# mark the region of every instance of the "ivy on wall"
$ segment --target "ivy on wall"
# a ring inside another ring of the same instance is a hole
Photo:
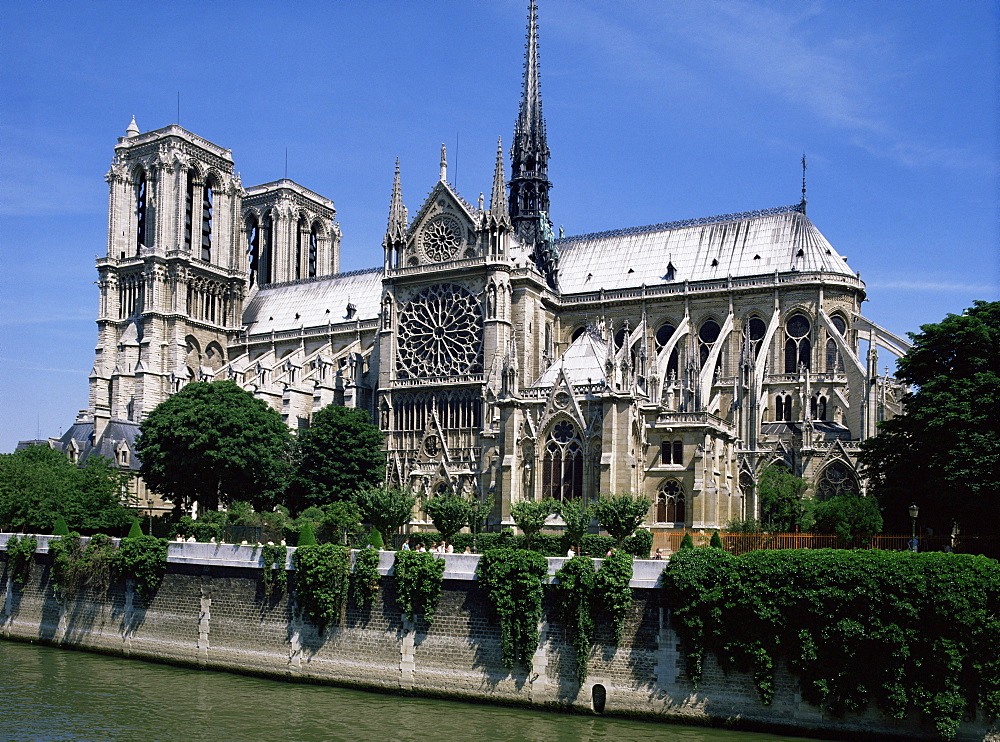
[[[8,540],[6,546],[7,562],[8,568],[12,581],[16,584],[23,584],[30,576],[33,563],[33,556],[37,548],[37,539],[33,536],[11,536]]]
[[[412,621],[417,614],[422,614],[428,624],[433,622],[436,605],[441,592],[446,560],[437,558],[431,552],[400,551],[395,553],[395,564],[393,573],[396,583],[398,608]]]
[[[149,535],[141,535],[137,537],[122,539],[112,558],[113,573],[119,577],[133,577],[136,582],[136,592],[147,605],[160,585],[166,570],[168,550],[166,541]]]
[[[586,680],[595,624],[593,616],[594,610],[593,602],[596,573],[593,559],[582,556],[575,556],[567,561],[555,574],[556,580],[552,588],[556,611],[574,649],[576,662],[576,675],[578,682],[582,683]]]
[[[287,585],[287,547],[282,545],[268,544],[263,546],[261,551],[262,569],[262,584],[265,601],[269,599],[276,587],[279,595],[284,591]]]
[[[354,568],[351,579],[351,589],[356,605],[363,607],[371,603],[379,589],[381,576],[378,570],[380,555],[379,549],[363,549],[357,552],[355,557]]]
[[[539,644],[538,625],[542,614],[543,580],[547,573],[547,562],[544,556],[534,551],[501,548],[487,551],[481,558],[478,569],[479,583],[499,616],[501,635],[501,658],[503,666],[511,670],[517,663],[530,672],[533,656]]]
[[[350,553],[347,547],[331,544],[298,546],[293,557],[296,570],[295,592],[299,613],[322,632],[331,623],[341,623],[349,585]]]
[[[665,602],[682,643],[689,678],[697,684],[707,652],[715,654],[723,668],[753,673],[765,704],[773,698],[775,667],[783,660],[799,678],[803,699],[836,715],[862,711],[871,703],[894,719],[918,716],[946,740],[954,737],[964,716],[980,710],[990,720],[1000,715],[1000,565],[996,561],[979,556],[937,553],[825,550],[755,551],[737,557],[718,549],[688,549],[673,555],[663,574]]]
[[[617,645],[621,640],[627,613],[632,601],[632,590],[629,585],[633,574],[633,560],[632,555],[617,549],[604,559],[596,575],[594,588],[598,604],[604,612],[610,616],[613,629],[614,641]]]

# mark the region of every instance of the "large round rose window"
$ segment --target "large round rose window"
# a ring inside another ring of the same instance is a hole
[[[458,285],[444,284],[432,286],[422,290],[406,303],[400,312],[397,336],[397,373],[400,378],[424,378],[483,373],[482,312],[480,303],[472,293]]]
[[[439,215],[428,222],[421,232],[421,243],[424,254],[429,261],[442,262],[452,259],[464,242],[464,231],[459,221],[454,217],[447,215]]]

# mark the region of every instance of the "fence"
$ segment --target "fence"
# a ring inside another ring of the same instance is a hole
[[[750,551],[772,549],[864,548],[898,551],[911,550],[910,535],[895,535],[883,534],[875,535],[868,544],[858,540],[851,543],[841,543],[835,535],[827,534],[792,533],[772,533],[734,534],[720,533],[724,549],[734,554],[742,554]],[[983,554],[995,558],[1000,558],[1000,538],[983,538],[936,536],[917,536],[917,551],[951,551],[957,553]],[[653,547],[658,548],[669,554],[678,551],[685,532],[653,528]],[[711,539],[711,533],[690,533],[695,546],[707,546]]]

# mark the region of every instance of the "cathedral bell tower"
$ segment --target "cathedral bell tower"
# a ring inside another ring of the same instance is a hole
[[[226,363],[229,344],[239,334],[248,270],[239,217],[243,189],[233,167],[231,153],[175,125],[142,134],[133,119],[124,137],[119,138],[109,173],[109,226],[107,255],[97,260],[100,290],[99,335],[94,366],[90,378],[90,413],[94,415],[97,436],[111,417],[135,422],[187,382],[201,380]]]

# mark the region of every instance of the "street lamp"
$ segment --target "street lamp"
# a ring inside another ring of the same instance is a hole
[[[149,535],[152,536],[153,534],[153,513],[152,509],[153,505],[153,499],[147,499],[148,512],[149,520]]]
[[[908,509],[911,520],[911,534],[910,551],[917,551],[918,543],[916,537],[916,521],[920,510],[916,504],[911,504]]]

